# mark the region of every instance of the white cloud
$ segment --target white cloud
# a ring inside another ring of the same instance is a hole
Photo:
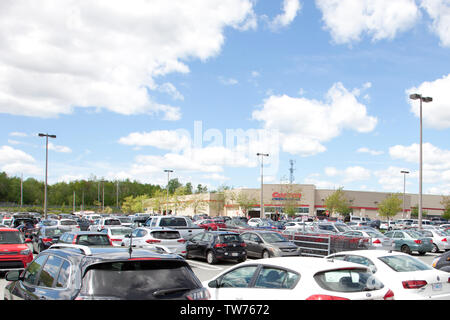
[[[49,142],[48,145],[48,149],[56,152],[65,153],[71,153],[72,151],[69,147],[65,146],[54,145],[53,143]]]
[[[335,83],[327,93],[325,102],[307,99],[303,97],[295,98],[284,95],[280,96],[272,95],[265,100],[262,108],[254,111],[251,116],[255,120],[262,121],[265,129],[279,132],[282,149],[287,152],[304,156],[317,154],[326,150],[322,143],[330,140],[340,135],[343,130],[353,130],[360,133],[366,133],[371,131],[375,128],[377,121],[376,117],[368,116],[366,106],[357,101],[357,92],[350,92],[340,83]]]
[[[423,103],[422,106],[423,111],[422,114],[423,121],[426,126],[432,127],[438,129],[445,129],[450,128],[450,109],[449,105],[450,97],[450,74],[436,80],[429,82],[424,82],[417,87],[414,87],[406,90],[408,101],[411,107],[411,111],[415,114],[416,117],[420,117],[420,104],[419,100],[408,99],[410,94],[417,93],[425,97],[432,97],[434,101],[427,103]]]
[[[301,5],[299,1],[300,0],[285,0],[283,1],[282,10],[282,14],[277,15],[270,23],[269,25],[272,30],[277,30],[280,28],[285,27],[292,23],[295,18],[300,10],[301,10]]]
[[[149,146],[154,147],[165,150],[170,150],[177,151],[185,149],[191,146],[191,141],[189,133],[186,135],[183,131],[179,130],[172,131],[166,130],[157,130],[149,132],[134,132],[125,137],[120,138],[118,142],[125,145],[136,146]]]
[[[9,133],[10,136],[19,137],[27,137],[28,135],[26,133],[22,132],[13,132]]]
[[[422,143],[423,153],[423,168],[427,170],[435,170],[440,171],[450,169],[450,150],[444,150],[439,148],[435,146],[430,143]],[[390,156],[394,159],[400,159],[412,163],[419,164],[419,144],[414,144],[407,146],[397,145],[389,148],[389,152]]]
[[[169,94],[173,99],[178,100],[184,100],[184,96],[179,92],[173,84],[169,83],[164,83],[161,85],[159,85],[157,90],[161,92]]]
[[[414,0],[316,0],[316,5],[322,12],[323,15],[324,29],[329,30],[334,41],[339,44],[360,41],[363,34],[371,36],[373,41],[385,39],[393,39],[398,33],[403,32],[413,27],[420,16],[420,12]]]
[[[351,167],[347,167],[347,168],[343,170],[339,170],[334,167],[326,167],[325,170],[325,174],[330,177],[340,177],[343,182],[346,183],[352,182],[356,181],[367,180],[371,177],[371,173],[368,169],[358,166],[355,166]]]
[[[166,120],[178,120],[181,116],[180,107],[160,104],[151,97],[151,91],[158,89],[157,78],[174,72],[189,73],[189,68],[185,62],[194,59],[206,60],[219,54],[224,42],[224,29],[230,27],[243,30],[255,27],[255,17],[252,0],[173,0],[168,2],[164,0],[135,0],[126,2],[119,0],[78,1],[66,0],[55,1],[51,0],[18,0],[2,2],[0,13],[0,113],[38,117],[55,117],[61,114],[71,114],[74,108],[94,107],[125,115],[144,114],[159,115]]]
[[[35,165],[35,159],[30,155],[21,150],[13,148],[9,146],[2,146],[0,149],[0,170],[12,175],[19,174],[23,173],[33,175],[37,175],[42,174],[42,169]]]
[[[374,156],[383,154],[385,152],[381,151],[373,150],[366,147],[362,147],[357,150],[358,153],[367,153]]]
[[[441,41],[441,45],[446,47],[450,47],[450,2],[443,0],[422,0],[421,5],[427,12],[433,20],[431,28],[439,37]]]
[[[239,83],[238,80],[237,80],[233,78],[227,78],[220,76],[218,77],[220,78],[218,78],[220,82],[224,85],[231,86],[233,85],[237,85]]]

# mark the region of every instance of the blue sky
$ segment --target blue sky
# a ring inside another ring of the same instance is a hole
[[[172,169],[181,182],[201,183],[213,189],[222,184],[235,187],[259,187],[259,162],[255,152],[269,153],[264,170],[266,183],[281,183],[289,178],[289,160],[295,160],[295,182],[313,184],[320,188],[396,192],[403,192],[403,170],[408,170],[406,192],[418,192],[418,152],[419,134],[418,101],[408,100],[409,92],[433,97],[434,101],[424,105],[424,193],[450,194],[450,150],[448,140],[450,129],[450,40],[450,1],[438,0],[314,0],[254,0],[140,1],[81,1],[19,0],[0,4],[0,170],[12,175],[44,179],[45,141],[36,135],[40,132],[54,134],[49,151],[49,183],[89,178],[128,179],[165,185],[167,177],[163,169]]]

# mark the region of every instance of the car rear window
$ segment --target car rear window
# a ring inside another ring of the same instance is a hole
[[[415,258],[408,256],[404,256],[397,255],[393,256],[389,256],[379,257],[379,259],[386,264],[395,271],[400,272],[422,271],[423,270],[433,270],[433,268],[427,265],[421,261]]]
[[[127,261],[103,263],[90,266],[84,276],[82,285],[81,294],[87,296],[93,296],[97,298],[102,298],[135,300],[182,299],[190,291],[201,287],[200,283],[186,263],[182,261],[155,260],[149,261],[142,260],[140,261]]]
[[[162,218],[160,222],[160,226],[164,227],[168,227],[173,226],[171,227],[182,226],[187,226],[186,220],[183,218],[176,218],[172,217],[170,218]]]
[[[219,242],[222,243],[239,242],[244,242],[238,234],[222,234],[224,235],[219,235]]]
[[[155,238],[156,239],[164,240],[177,239],[181,238],[181,236],[179,232],[177,231],[153,231],[152,233],[151,231],[151,236]]]
[[[23,244],[24,242],[24,240],[22,234],[18,231],[0,231],[0,244]]]
[[[59,223],[62,225],[77,225],[79,224],[75,221],[71,220],[63,220]]]
[[[79,235],[77,238],[77,244],[89,246],[92,245],[109,246],[110,244],[109,237],[106,235]]]
[[[110,220],[105,220],[104,225],[121,225],[121,224],[120,220],[116,219],[108,219]]]
[[[352,268],[350,269],[345,269],[329,270],[317,273],[314,277],[315,280],[320,287],[326,290],[337,292],[357,292],[379,290],[385,286],[375,278],[371,272],[365,269]]]
[[[114,235],[127,235],[131,234],[132,229],[130,228],[111,228],[111,234]]]

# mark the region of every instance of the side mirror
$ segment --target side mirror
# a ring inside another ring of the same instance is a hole
[[[25,243],[31,243],[32,241],[32,239],[30,238],[26,238],[25,241]]]
[[[21,271],[13,270],[14,271],[10,271],[6,274],[5,279],[8,281],[17,281],[23,279],[20,276]]]
[[[218,282],[217,280],[212,280],[214,281],[210,281],[208,284],[208,287],[211,288],[217,288],[219,287]]]

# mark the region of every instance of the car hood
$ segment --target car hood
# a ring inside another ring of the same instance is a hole
[[[297,247],[294,243],[288,242],[278,242],[274,243],[270,243],[268,244],[274,247],[280,248],[293,247]]]

